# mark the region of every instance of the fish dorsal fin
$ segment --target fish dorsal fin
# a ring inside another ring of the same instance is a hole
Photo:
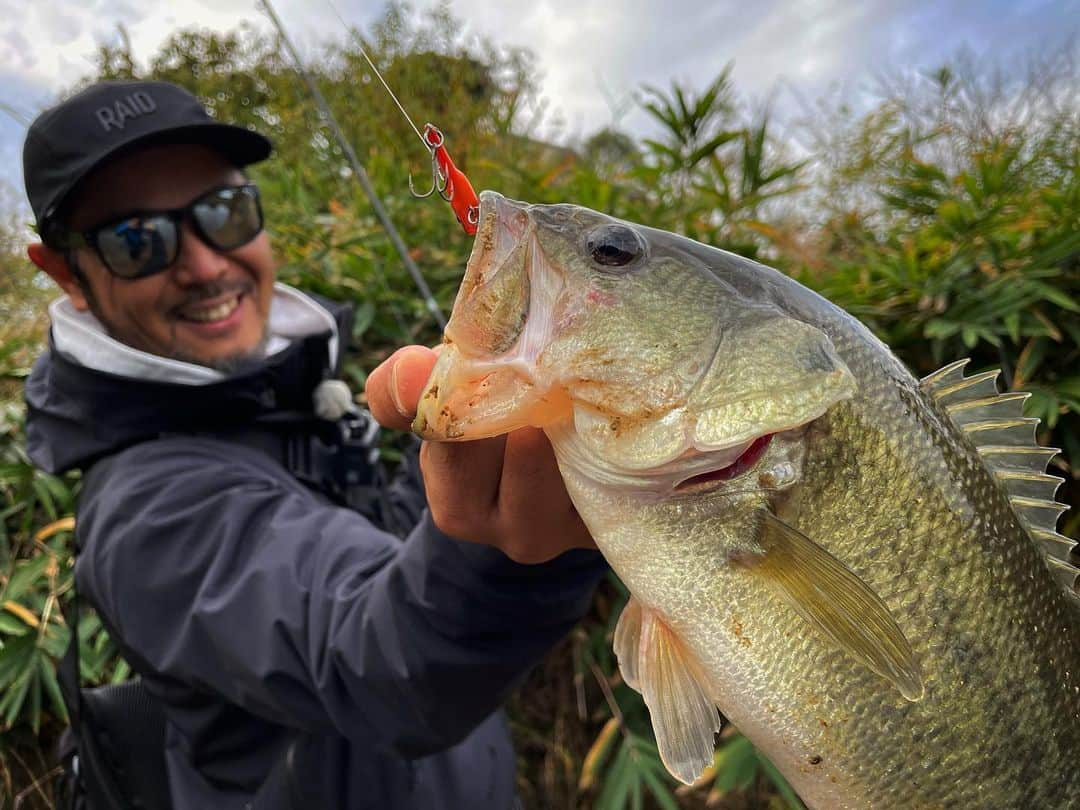
[[[1052,574],[1073,592],[1080,583],[1080,570],[1071,563],[1071,555],[1076,542],[1056,532],[1057,519],[1069,507],[1055,500],[1055,494],[1063,479],[1046,473],[1048,463],[1060,450],[1039,446],[1034,439],[1039,419],[1022,415],[1023,403],[1030,395],[1023,392],[998,393],[996,382],[1000,372],[993,370],[965,377],[962,371],[969,361],[963,358],[923,378],[919,386],[944,408],[957,426],[969,436],[987,467],[1007,492],[1014,510],[1031,537],[1044,549]]]
[[[640,691],[649,710],[660,757],[670,773],[685,784],[692,784],[714,760],[715,736],[720,728],[719,712],[706,690],[706,680],[701,666],[692,652],[666,623],[657,611],[644,606],[631,596],[619,617],[614,637],[614,647],[624,680],[629,686]]]

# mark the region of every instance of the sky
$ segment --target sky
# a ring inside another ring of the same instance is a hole
[[[554,139],[574,141],[613,123],[635,135],[647,134],[647,119],[627,101],[644,83],[667,89],[675,81],[701,88],[731,61],[738,92],[789,111],[828,92],[855,95],[887,71],[935,68],[964,48],[978,59],[1007,61],[1080,35],[1080,0],[499,0],[452,0],[447,4],[468,35],[486,36],[501,44],[527,47],[536,54],[549,120],[564,123],[549,133]],[[0,214],[22,204],[21,148],[31,118],[92,71],[97,45],[119,42],[121,25],[127,30],[137,59],[144,64],[171,32],[191,25],[225,32],[246,23],[270,32],[273,26],[254,0],[77,0],[0,0]],[[359,0],[273,0],[276,10],[305,57],[315,57],[322,42],[345,36],[341,19],[365,31],[384,13],[384,3]],[[411,7],[420,10],[435,4],[429,0],[412,0]]]

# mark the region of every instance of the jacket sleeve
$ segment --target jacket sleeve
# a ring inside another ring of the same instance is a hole
[[[187,437],[147,442],[98,464],[87,478],[78,516],[77,586],[99,610],[135,667],[216,694],[270,720],[310,731],[363,739],[367,745],[392,747],[405,756],[420,756],[453,745],[496,708],[531,666],[584,615],[604,563],[595,551],[571,551],[543,565],[520,566],[495,549],[452,539],[439,531],[426,515],[404,542],[376,529],[359,514],[329,504],[286,476],[276,474],[254,449]]]

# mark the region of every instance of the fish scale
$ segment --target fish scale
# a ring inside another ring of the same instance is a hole
[[[689,240],[572,206],[531,206],[481,194],[481,229],[451,321],[415,426],[427,440],[468,440],[532,424],[545,428],[574,505],[632,596],[615,631],[615,649],[627,682],[645,695],[664,764],[688,783],[711,761],[716,706],[769,756],[811,808],[980,808],[1080,808],[1080,601],[1065,588],[1077,574],[1068,562],[1072,542],[1056,533],[1055,479],[1044,472],[1051,451],[1034,446],[1032,421],[1021,417],[1022,395],[997,395],[994,372],[964,377],[959,362],[919,382],[863,324],[775,270]],[[501,308],[493,287],[477,290],[477,268],[498,271],[500,290],[543,289],[544,299]],[[476,383],[496,370],[503,376],[478,399]],[[612,233],[616,240],[596,258],[586,249]],[[479,319],[469,301],[486,300],[488,312],[505,314]],[[510,346],[487,356],[477,346]]]
[[[862,690],[844,687],[844,701],[855,719],[832,726],[841,748],[858,757],[869,756],[894,779],[865,796],[866,807],[919,807],[929,800],[960,807],[1063,807],[1080,794],[1080,779],[1066,752],[1080,751],[1080,698],[1071,687],[1066,662],[1075,659],[1080,637],[1063,595],[1048,575],[1037,550],[1015,518],[1001,492],[977,458],[955,452],[961,438],[925,430],[919,435],[939,441],[913,442],[911,433],[870,448],[854,402],[825,417],[831,437],[808,452],[799,528],[812,537],[836,540],[827,547],[876,589],[906,631],[927,674],[927,697],[917,704],[904,704],[871,682]],[[935,743],[922,754],[933,761],[933,751],[951,752],[949,768],[929,767],[908,750],[880,743],[893,725],[921,730],[921,736]],[[861,565],[868,538],[896,538],[891,551],[899,566]],[[881,501],[881,481],[894,482],[893,491],[925,493],[901,500],[901,510],[866,510],[866,504]],[[868,391],[866,412],[880,414],[893,388]],[[911,785],[923,785],[919,771],[935,774],[934,799],[921,799]],[[863,473],[837,486],[830,470],[835,463]],[[800,677],[794,655],[783,662],[789,676]],[[846,663],[839,657],[833,660],[839,678],[844,678]],[[851,516],[862,513],[872,519],[853,521]],[[859,363],[847,358],[856,374]],[[1026,570],[1032,576],[1008,576]]]
[[[1054,757],[1054,751],[1080,751],[1080,696],[1072,687],[1067,662],[1076,660],[1080,637],[1075,613],[1047,572],[1036,545],[1025,534],[1002,491],[963,436],[929,399],[913,389],[913,380],[878,379],[886,384],[865,385],[861,412],[894,429],[893,441],[866,448],[871,432],[857,419],[859,400],[842,405],[825,418],[833,444],[858,449],[854,460],[836,447],[823,446],[808,453],[800,528],[815,538],[836,538],[831,550],[858,572],[868,537],[896,538],[894,554],[905,561],[897,586],[900,601],[893,615],[916,622],[909,634],[929,676],[927,698],[919,704],[891,707],[899,713],[937,711],[959,771],[941,774],[942,802],[964,790],[997,795],[999,807],[1066,806],[1064,797],[1080,797],[1080,778],[1066,757]],[[881,500],[880,481],[896,482],[893,492],[924,493],[899,499],[899,509],[876,509],[871,524],[850,528],[850,516]],[[1039,781],[1034,785],[1009,772],[1016,769],[1016,736],[1034,732],[1019,749],[1039,761]],[[828,470],[836,463],[863,471],[853,486],[835,487]],[[836,334],[839,349],[856,375],[864,364],[857,341],[845,345]],[[902,777],[896,794],[881,795],[871,806],[904,806]],[[853,740],[852,750],[876,750],[871,741],[878,733],[871,721],[862,741]],[[893,754],[899,773],[904,774],[904,753],[887,748],[877,756]],[[890,603],[887,581],[882,581],[877,591]],[[1057,804],[1023,804],[1019,801],[1050,801],[1053,796]],[[921,423],[920,430],[910,431],[911,417]],[[973,714],[979,717],[974,727],[964,721]],[[873,710],[873,697],[867,696],[867,709]]]

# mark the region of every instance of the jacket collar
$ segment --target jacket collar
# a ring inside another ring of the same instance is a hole
[[[109,336],[98,319],[89,312],[76,310],[67,295],[54,300],[49,308],[52,326],[51,335],[55,350],[81,367],[122,377],[185,385],[203,385],[223,381],[227,375],[209,367],[163,357],[133,348]],[[326,332],[330,333],[329,346],[331,365],[337,366],[339,347],[338,327],[332,314],[305,294],[282,283],[275,283],[269,318],[269,336],[264,357],[269,358],[285,349],[296,339]]]
[[[62,304],[56,305],[61,317],[54,323],[49,349],[38,358],[24,388],[27,405],[27,450],[36,465],[50,472],[87,467],[97,459],[134,444],[166,433],[228,430],[288,414],[315,419],[311,394],[321,382],[339,373],[340,356],[351,333],[352,307],[311,297],[280,285],[275,298],[275,334],[284,339],[284,347],[230,376],[193,364],[179,363],[130,349],[107,336],[96,321],[69,317]],[[321,332],[305,334],[317,322],[324,324]],[[58,349],[57,330],[68,350]],[[77,346],[79,338],[95,351]],[[296,310],[308,313],[295,318]]]

